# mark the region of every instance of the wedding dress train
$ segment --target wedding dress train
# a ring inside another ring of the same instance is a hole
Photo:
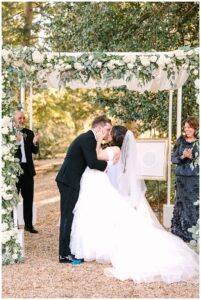
[[[79,198],[74,210],[74,218],[72,227],[70,248],[72,253],[78,258],[83,258],[87,261],[108,262],[112,264],[112,268],[106,268],[104,273],[108,276],[112,276],[121,280],[132,279],[135,283],[161,281],[169,283],[188,280],[197,275],[199,270],[198,255],[185,244],[181,239],[166,231],[160,224],[157,227],[143,200],[136,211],[130,204],[125,195],[123,197],[111,184],[106,173],[99,171],[86,168],[81,180],[81,185]]]

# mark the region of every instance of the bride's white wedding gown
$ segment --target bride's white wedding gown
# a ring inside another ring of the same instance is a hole
[[[192,250],[179,238],[164,230],[162,226],[155,226],[145,206],[136,210],[128,203],[126,197],[122,196],[118,192],[111,184],[106,173],[97,170],[93,170],[87,167],[81,179],[81,185],[79,198],[74,210],[74,218],[72,226],[71,239],[71,252],[78,258],[83,258],[87,261],[95,260],[99,262],[110,262],[113,268],[105,268],[105,275],[116,277],[121,280],[131,279],[137,283],[146,282],[162,281],[169,283],[188,280],[198,274],[199,267],[198,260],[198,255]]]

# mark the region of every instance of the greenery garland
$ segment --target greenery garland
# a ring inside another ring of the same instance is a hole
[[[185,69],[193,75],[198,98],[199,92],[198,65],[199,65],[199,49],[195,49],[187,48],[173,51],[166,54],[152,53],[154,54],[137,54],[129,53],[124,56],[115,55],[103,53],[87,53],[77,56],[70,56],[60,53],[48,53],[44,54],[35,48],[23,47],[15,48],[5,47],[2,51],[2,68],[3,72],[2,87],[2,264],[8,264],[23,261],[22,252],[18,238],[18,230],[14,226],[13,220],[11,214],[13,207],[17,205],[19,198],[16,188],[17,177],[22,173],[18,159],[14,157],[17,146],[16,145],[15,131],[13,125],[12,119],[13,115],[12,100],[12,92],[15,86],[18,90],[21,85],[25,86],[31,84],[36,87],[38,86],[46,87],[46,75],[50,74],[53,70],[58,70],[60,77],[60,84],[62,85],[73,80],[81,80],[84,84],[91,78],[97,80],[103,79],[107,83],[114,79],[123,79],[129,82],[134,75],[139,81],[141,85],[145,84],[157,76],[159,69],[167,71],[168,77],[174,89],[175,70]]]

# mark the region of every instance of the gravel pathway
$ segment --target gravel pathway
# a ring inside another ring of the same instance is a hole
[[[199,279],[186,283],[182,282],[168,285],[164,283],[136,284],[131,281],[126,281],[122,282],[116,279],[106,277],[102,272],[107,265],[99,264],[95,262],[86,262],[78,266],[64,265],[58,263],[58,229],[59,209],[58,192],[54,180],[55,176],[55,172],[50,172],[36,177],[35,196],[35,200],[38,207],[37,225],[36,227],[40,233],[35,235],[25,232],[25,262],[21,264],[2,266],[2,298],[199,298]],[[49,193],[49,198],[46,197]]]

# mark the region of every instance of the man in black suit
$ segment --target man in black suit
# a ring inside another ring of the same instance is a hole
[[[108,139],[111,129],[111,121],[103,116],[98,116],[92,123],[92,129],[87,132],[80,135],[73,141],[69,147],[68,151],[63,164],[56,178],[57,184],[60,192],[61,200],[60,207],[61,213],[60,226],[59,249],[59,263],[73,263],[77,261],[73,255],[71,254],[69,245],[70,241],[71,228],[73,220],[73,210],[77,201],[79,196],[80,184],[81,177],[85,170],[87,166],[92,169],[96,169],[101,171],[105,171],[107,166],[107,161],[97,160],[96,151],[96,133],[101,130],[104,134],[104,139]]]
[[[20,165],[23,171],[23,174],[19,176],[19,180],[17,183],[17,187],[18,193],[22,192],[21,193],[23,200],[23,214],[25,226],[25,230],[31,233],[38,233],[38,231],[34,228],[32,223],[33,215],[33,206],[34,186],[34,182],[35,170],[32,157],[32,153],[37,154],[39,150],[39,144],[38,146],[39,136],[38,132],[34,137],[34,133],[31,130],[24,128],[25,122],[25,117],[23,111],[15,111],[15,125],[17,130],[17,134],[16,136],[18,145],[19,145],[16,153],[16,157],[20,159]]]

